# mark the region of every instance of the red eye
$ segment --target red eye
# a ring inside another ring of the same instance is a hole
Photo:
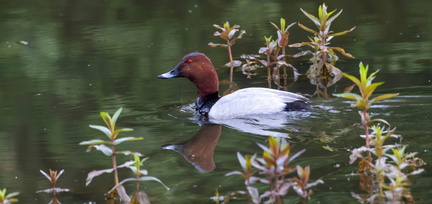
[[[189,59],[185,62],[189,64],[193,62],[191,59]]]

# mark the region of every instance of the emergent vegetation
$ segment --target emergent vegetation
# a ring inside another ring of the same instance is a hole
[[[316,25],[317,30],[310,29],[302,24],[297,24],[304,30],[313,34],[315,36],[309,37],[310,42],[295,43],[289,46],[292,47],[310,46],[313,50],[303,51],[297,54],[293,55],[293,57],[298,57],[306,55],[313,55],[310,59],[312,63],[307,72],[307,76],[310,80],[311,84],[316,85],[316,94],[325,98],[328,98],[327,87],[331,86],[341,79],[342,75],[340,70],[334,65],[339,59],[335,52],[336,51],[340,52],[343,55],[350,58],[355,58],[350,54],[345,52],[344,48],[338,47],[332,47],[328,46],[333,38],[337,36],[344,35],[355,29],[355,27],[341,32],[334,33],[330,29],[332,22],[341,14],[343,10],[331,16],[336,10],[327,13],[327,6],[324,4],[318,8],[318,18],[302,9],[300,10]]]
[[[289,189],[293,188],[298,195],[303,199],[307,199],[313,192],[310,188],[324,181],[319,179],[313,183],[309,183],[310,171],[310,165],[304,168],[300,166],[292,167],[290,165],[294,159],[301,155],[306,150],[304,149],[292,155],[291,154],[292,145],[289,145],[287,141],[283,138],[269,137],[269,147],[258,143],[258,145],[263,151],[262,157],[258,157],[255,155],[250,156],[250,155],[243,156],[241,153],[237,153],[238,159],[243,171],[234,171],[226,174],[226,176],[237,175],[241,176],[245,181],[246,191],[238,191],[230,193],[226,196],[220,196],[218,190],[214,198],[212,199],[219,203],[219,201],[227,202],[236,194],[247,194],[247,203],[254,203],[254,204],[263,202],[268,203],[283,203],[284,196],[287,194]],[[264,193],[260,194],[258,188],[253,186],[259,183],[267,184],[268,188]],[[287,177],[287,176],[297,171],[297,177]],[[264,178],[255,176],[257,174],[263,175]]]
[[[117,144],[118,145],[126,141],[131,141],[142,140],[142,137],[129,137],[117,138],[120,132],[126,132],[131,131],[134,129],[126,128],[120,129],[116,129],[116,123],[119,116],[123,108],[119,108],[115,113],[112,118],[107,112],[101,112],[100,115],[105,123],[107,127],[96,125],[90,125],[91,128],[96,129],[104,133],[110,140],[105,140],[95,139],[88,141],[84,141],[79,144],[82,145],[88,145],[87,152],[94,148],[107,156],[110,156],[112,161],[112,168],[108,169],[100,170],[96,170],[89,173],[86,181],[86,185],[89,185],[94,177],[98,176],[104,173],[109,173],[114,172],[114,186],[116,186],[116,193],[112,194],[108,194],[108,198],[115,198],[111,195],[119,195],[122,200],[128,199],[128,197],[123,186],[119,185],[118,168],[127,167],[134,162],[127,162],[121,165],[117,165],[116,154],[133,155],[141,155],[140,153],[127,151],[117,152],[115,148]],[[107,143],[109,147],[105,145]]]
[[[4,189],[0,191],[0,204],[9,204],[14,202],[18,202],[18,199],[14,198],[15,196],[19,195],[19,192],[15,192],[7,194],[6,192],[6,188],[2,188]]]
[[[246,32],[246,31],[237,29],[241,26],[235,25],[231,28],[229,22],[226,22],[222,27],[216,24],[212,25],[216,28],[221,30],[223,32],[216,31],[213,36],[218,36],[223,39],[226,40],[226,44],[217,44],[210,42],[208,45],[212,47],[223,47],[227,48],[230,62],[229,61],[230,71],[230,77],[229,81],[230,87],[229,91],[230,93],[236,90],[236,86],[233,81],[233,74],[234,64],[232,52],[231,48],[239,38],[240,40]],[[233,36],[239,31],[239,35],[236,37]]]
[[[391,128],[390,124],[386,121],[382,119],[372,119],[368,111],[375,102],[397,96],[399,94],[383,94],[370,99],[376,88],[384,82],[372,83],[378,71],[374,72],[368,76],[368,67],[360,63],[360,79],[348,74],[342,73],[355,84],[346,90],[350,91],[355,85],[359,88],[360,94],[351,93],[335,94],[336,96],[354,100],[357,102],[351,105],[360,109],[359,113],[361,118],[361,122],[366,134],[361,136],[365,139],[365,146],[353,149],[350,158],[350,164],[359,159],[359,165],[358,172],[361,184],[368,193],[367,199],[362,199],[362,197],[354,194],[361,201],[385,203],[399,203],[405,201],[409,203],[414,202],[408,187],[410,184],[407,176],[419,174],[425,170],[421,168],[423,161],[415,156],[418,153],[405,153],[406,145],[394,143],[389,145],[384,143],[391,138],[399,138],[402,136],[394,134],[396,128]],[[369,132],[372,128],[372,133]]]

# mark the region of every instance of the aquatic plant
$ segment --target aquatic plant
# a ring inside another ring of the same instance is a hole
[[[292,23],[286,27],[286,22],[284,18],[280,18],[280,27],[275,24],[276,23],[271,22],[269,23],[277,29],[277,34],[278,38],[276,40],[272,40],[272,36],[268,37],[264,37],[265,39],[265,43],[266,47],[261,47],[258,52],[262,54],[266,55],[267,60],[260,60],[261,64],[267,67],[267,80],[269,81],[273,80],[280,90],[281,85],[280,80],[280,68],[283,67],[283,72],[284,84],[287,85],[287,73],[286,68],[291,67],[294,76],[294,80],[296,80],[299,74],[296,68],[292,64],[287,63],[287,59],[286,48],[289,42],[289,34],[288,29],[296,23]],[[270,71],[273,66],[273,73]],[[270,81],[269,86],[270,88]]]
[[[62,192],[69,192],[70,190],[71,189],[63,188],[57,188],[56,185],[59,178],[64,172],[64,169],[60,171],[60,172],[49,169],[49,175],[45,172],[41,170],[40,171],[50,182],[52,184],[52,188],[51,188],[44,190],[37,191],[37,193],[43,192],[48,193],[53,193],[54,197],[57,193]]]
[[[328,98],[327,87],[331,86],[341,79],[342,75],[341,71],[334,65],[339,59],[335,51],[336,51],[345,56],[351,58],[355,58],[350,54],[345,52],[344,48],[338,47],[329,47],[330,42],[334,37],[344,35],[354,30],[356,27],[340,32],[334,33],[330,29],[332,22],[341,14],[343,10],[339,11],[338,13],[334,14],[336,10],[327,13],[327,6],[324,4],[320,5],[318,9],[318,18],[302,9],[301,10],[316,26],[318,30],[314,30],[299,23],[298,24],[302,29],[313,34],[313,36],[309,38],[310,42],[296,43],[288,46],[293,47],[299,47],[308,46],[312,48],[312,51],[308,50],[293,55],[293,57],[298,57],[308,55],[313,55],[310,59],[312,63],[307,72],[307,76],[310,80],[311,84],[316,85],[316,94],[325,98]]]
[[[259,53],[262,54],[266,55],[266,60],[260,60],[261,64],[263,64],[266,68],[267,66],[267,75],[268,87],[271,88],[271,79],[272,81],[271,66],[275,63],[270,60],[273,59],[274,59],[275,48],[277,45],[276,41],[272,40],[272,36],[268,37],[264,36],[265,42],[265,47],[261,47],[259,50]]]
[[[419,174],[423,172],[422,165],[424,165],[423,161],[415,156],[418,153],[405,153],[406,145],[398,144],[386,145],[385,142],[390,138],[398,138],[402,136],[394,135],[395,128],[392,129],[389,123],[382,119],[372,119],[368,111],[375,102],[394,97],[399,94],[383,94],[370,99],[377,87],[383,84],[383,82],[373,83],[374,78],[378,71],[368,75],[368,66],[360,63],[359,67],[360,73],[360,79],[348,74],[343,73],[344,76],[354,82],[354,85],[348,88],[346,93],[338,94],[333,95],[357,101],[350,106],[360,108],[359,113],[362,125],[365,131],[364,137],[366,142],[365,146],[353,149],[350,158],[350,164],[354,163],[358,158],[360,160],[358,171],[363,189],[369,191],[369,196],[367,200],[370,202],[378,201],[395,203],[403,200],[413,200],[408,187],[410,184],[407,176]],[[360,94],[353,93],[349,93],[355,86],[359,88]],[[354,194],[354,196],[362,200],[361,197]],[[406,167],[412,167],[410,171]],[[367,152],[367,156],[362,155]]]
[[[384,94],[371,99],[370,98],[377,87],[383,84],[385,82],[372,83],[375,78],[375,76],[378,71],[374,72],[368,76],[368,65],[364,66],[361,62],[359,65],[360,79],[348,74],[344,73],[342,75],[354,82],[354,85],[348,88],[346,93],[338,94],[334,94],[335,96],[354,100],[357,102],[353,104],[352,103],[351,107],[356,107],[360,109],[359,113],[361,117],[361,123],[365,131],[366,147],[370,148],[369,126],[373,123],[379,122],[390,126],[388,122],[382,119],[371,120],[371,118],[367,111],[371,108],[373,103],[386,99],[397,96],[399,94]],[[360,92],[360,95],[355,93],[348,93],[354,86],[357,86]]]
[[[14,192],[7,194],[6,191],[7,191],[6,188],[3,188],[0,192],[0,204],[7,204],[15,202],[18,202],[18,199],[14,198],[15,196],[19,195],[19,192]]]
[[[297,166],[294,168],[289,166],[293,160],[305,152],[305,148],[291,156],[292,146],[288,144],[288,142],[282,138],[273,137],[269,137],[269,147],[258,143],[258,145],[263,151],[262,157],[257,157],[256,155],[250,156],[248,155],[244,156],[239,153],[237,155],[240,164],[244,172],[234,171],[226,174],[226,176],[239,175],[245,180],[246,192],[242,191],[233,192],[240,194],[247,194],[248,203],[260,203],[264,198],[266,203],[283,203],[283,197],[287,194],[289,189],[292,188],[304,199],[308,197],[312,194],[312,190],[310,188],[320,183],[324,183],[321,179],[309,184],[310,166],[304,168]],[[268,190],[260,195],[258,188],[251,186],[257,183],[268,184]],[[287,175],[297,171],[297,177],[290,178],[286,178]],[[264,175],[265,179],[254,175],[256,174]],[[233,193],[229,193],[230,196],[231,198]]]
[[[222,47],[227,48],[230,62],[230,80],[229,78],[230,87],[231,91],[235,91],[233,89],[233,75],[234,63],[233,58],[232,51],[231,47],[234,45],[237,40],[242,38],[242,37],[246,32],[245,30],[241,30],[237,29],[241,26],[235,25],[231,28],[229,23],[227,20],[227,22],[222,25],[224,26],[222,26],[215,24],[212,26],[214,27],[220,30],[221,30],[221,32],[217,31],[214,33],[214,36],[218,36],[223,39],[226,40],[226,44],[216,44],[212,42],[211,41],[208,45],[212,47]],[[238,32],[240,33],[235,38],[234,35]]]
[[[116,129],[116,123],[119,116],[123,108],[119,108],[112,117],[106,112],[100,112],[100,115],[105,123],[107,127],[96,125],[91,125],[88,127],[101,131],[110,139],[108,140],[95,139],[79,143],[79,145],[88,145],[87,151],[89,152],[93,147],[107,156],[110,156],[112,161],[112,168],[108,169],[100,170],[96,170],[89,173],[86,180],[86,185],[89,185],[94,177],[98,176],[104,173],[109,173],[114,172],[114,177],[115,187],[119,184],[118,172],[118,168],[123,168],[129,166],[132,162],[127,162],[121,165],[117,165],[116,155],[120,154],[129,155],[141,155],[140,153],[127,151],[122,151],[118,152],[115,147],[120,144],[126,141],[131,141],[142,140],[142,137],[129,137],[117,138],[120,132],[126,132],[134,130],[129,128]],[[117,186],[117,190],[119,189],[124,190],[121,186]],[[105,145],[106,143],[109,147]]]
[[[64,172],[64,170],[61,170],[60,172],[49,169],[49,175],[45,172],[41,170],[40,171],[50,182],[52,186],[52,188],[49,188],[44,190],[40,190],[35,193],[43,193],[41,192],[48,193],[53,193],[53,196],[50,202],[50,203],[55,204],[60,203],[60,201],[56,198],[57,193],[64,192],[69,192],[70,190],[71,189],[64,188],[60,188],[56,187],[57,182],[59,178]]]
[[[134,155],[134,161],[131,161],[129,166],[125,166],[130,169],[131,169],[135,176],[135,178],[128,178],[123,180],[113,187],[108,193],[110,193],[116,189],[118,187],[129,181],[136,181],[136,191],[134,192],[132,197],[129,203],[131,204],[150,203],[146,193],[140,190],[140,181],[148,181],[152,180],[161,183],[168,191],[169,189],[162,181],[155,177],[151,176],[146,176],[148,175],[148,171],[140,168],[143,166],[144,161],[145,161],[149,158],[146,158],[140,159],[140,155],[136,154]]]

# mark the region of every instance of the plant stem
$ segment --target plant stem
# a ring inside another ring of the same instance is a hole
[[[231,44],[229,40],[227,40],[228,50],[229,57],[230,61],[230,86],[232,86],[233,78],[233,60],[231,48]]]
[[[369,129],[368,122],[369,124],[369,122],[367,110],[363,109],[365,110],[362,110],[362,116],[363,120],[362,122],[365,129],[365,132],[366,146],[369,150],[370,146]],[[374,183],[373,179],[371,179],[370,184],[369,192],[371,197],[373,195]],[[368,151],[367,155],[367,161],[368,163],[372,163],[373,162],[372,158],[371,153],[372,152]],[[365,171],[365,172],[369,174],[368,171]],[[372,176],[371,174],[370,176]],[[380,187],[381,188],[381,184]],[[381,189],[379,190],[381,191]]]
[[[140,190],[140,183],[141,182],[137,181],[136,190],[136,192],[139,192]],[[135,176],[137,177],[137,180],[139,180],[139,175]]]
[[[246,187],[247,193],[247,202],[248,204],[251,203],[251,196],[249,191],[250,187],[249,189],[250,185],[250,182],[248,178],[246,181],[246,185],[247,189]]]
[[[276,203],[279,203],[277,204],[281,203],[280,201],[279,192],[278,175],[277,168],[275,168],[274,172],[274,176],[275,182],[274,182],[276,198]]]
[[[114,171],[114,175],[115,185],[117,185],[119,183],[118,174],[117,168],[116,155],[114,142],[114,138],[112,138],[111,141],[112,158],[112,162]]]
[[[368,123],[369,123],[368,119],[368,115],[367,110],[362,110],[362,116],[364,121],[362,121],[363,123],[363,125],[365,129],[366,146],[368,148],[370,148],[370,144],[369,129]],[[368,153],[368,162],[372,162],[371,152],[369,150]]]
[[[327,86],[328,81],[327,81],[329,77],[328,75],[328,71],[325,65],[326,65],[327,59],[327,55],[328,53],[326,45],[326,36],[323,36],[322,39],[323,39],[321,42],[321,54],[323,66],[321,72],[321,77],[325,76],[324,77],[325,85],[323,82],[324,90],[323,95],[324,99],[328,99]],[[321,79],[320,81],[322,82]],[[323,49],[324,47],[324,51]]]
[[[268,88],[271,88],[271,73],[270,69],[271,71],[270,60],[270,56],[268,53],[267,58],[267,66],[268,64],[267,69],[267,76],[268,84]]]
[[[287,91],[287,72],[286,67],[287,66],[283,65],[283,70],[284,86],[284,90]],[[286,62],[286,60],[285,47],[282,48],[283,61]]]

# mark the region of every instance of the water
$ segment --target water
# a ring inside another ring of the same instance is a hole
[[[50,195],[34,193],[51,186],[38,170],[65,170],[58,183],[58,187],[74,189],[69,193],[59,194],[58,199],[63,203],[105,203],[103,194],[113,185],[112,175],[97,176],[89,186],[85,186],[86,174],[92,170],[109,168],[111,160],[95,150],[86,153],[86,147],[77,145],[79,142],[95,138],[104,139],[104,135],[88,127],[89,124],[103,125],[98,111],[107,111],[112,114],[120,107],[124,108],[117,127],[135,128],[127,136],[144,137],[144,141],[124,143],[118,149],[138,151],[150,157],[144,164],[150,175],[161,179],[171,189],[167,192],[159,183],[149,181],[141,184],[153,203],[210,203],[209,198],[217,187],[223,193],[243,188],[243,181],[236,177],[224,177],[225,173],[240,169],[235,153],[251,154],[262,152],[255,142],[266,143],[266,137],[259,134],[261,130],[290,135],[290,142],[295,143],[294,151],[307,150],[295,163],[312,167],[312,180],[323,179],[325,183],[316,187],[310,203],[356,203],[350,192],[362,193],[358,187],[358,178],[352,175],[357,166],[348,164],[348,150],[362,145],[363,141],[358,136],[363,131],[352,126],[360,121],[357,112],[343,99],[320,100],[312,99],[311,103],[317,110],[307,113],[289,113],[284,119],[261,126],[264,120],[239,121],[247,127],[232,123],[211,127],[212,137],[199,137],[200,125],[193,119],[190,106],[196,97],[194,86],[184,79],[158,80],[156,76],[173,68],[184,54],[196,51],[205,52],[213,61],[221,79],[228,79],[229,70],[221,66],[228,60],[225,49],[208,47],[209,42],[220,43],[219,38],[213,36],[213,24],[222,24],[228,20],[232,24],[238,24],[248,32],[233,48],[235,57],[245,52],[255,54],[263,44],[263,36],[276,35],[268,21],[277,22],[281,16],[289,22],[300,22],[308,26],[313,26],[298,8],[314,13],[320,2],[310,1],[293,2],[277,1],[258,2],[254,1],[208,2],[192,1],[184,2],[150,1],[146,2],[118,1],[61,1],[51,2],[9,1],[1,5],[0,58],[0,188],[6,187],[9,192],[19,191],[19,203],[49,203]],[[355,32],[333,39],[334,45],[343,47],[357,59],[341,58],[337,66],[346,72],[357,75],[358,62],[369,64],[372,70],[380,69],[377,80],[387,82],[378,89],[379,93],[399,92],[401,96],[379,103],[371,111],[374,117],[388,120],[403,137],[409,151],[416,151],[429,165],[432,148],[428,139],[432,132],[431,123],[432,64],[431,59],[432,40],[429,31],[432,27],[431,2],[418,0],[414,1],[399,0],[369,3],[362,1],[334,1],[329,4],[330,9],[344,9],[343,13],[333,24],[333,30],[342,31],[357,25]],[[215,152],[200,160],[207,165],[191,164],[180,153],[160,148],[165,145],[187,143],[189,149],[200,150],[192,145],[202,143]],[[413,177],[411,189],[416,203],[431,203],[431,168],[426,165],[426,173]],[[258,75],[249,80],[239,71],[235,71],[234,80],[241,87],[266,86],[265,70],[258,70]],[[300,78],[289,90],[311,95],[314,89],[304,77]],[[299,42],[307,40],[305,32],[295,25],[291,30],[290,42]],[[345,79],[330,88],[330,92],[340,93],[350,83]],[[304,74],[308,66],[304,58],[291,61]],[[130,171],[122,169],[119,174],[121,179],[133,176]],[[119,164],[132,158],[119,156]],[[287,201],[295,202],[298,197],[291,195]],[[134,187],[132,183],[125,186],[131,193]],[[329,147],[335,151],[329,151],[322,147]]]

